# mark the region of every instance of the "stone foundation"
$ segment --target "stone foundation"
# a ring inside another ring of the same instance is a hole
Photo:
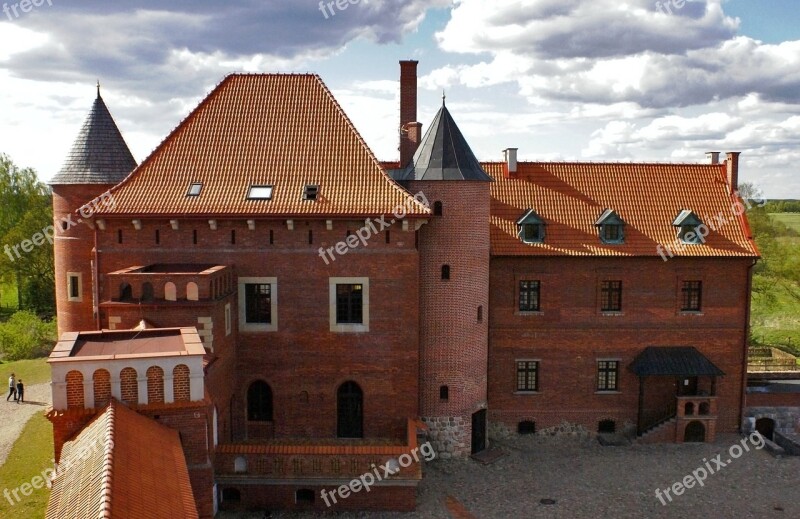
[[[468,457],[471,452],[471,419],[467,417],[423,417],[422,420],[428,427],[428,438],[440,459],[463,458]]]
[[[761,418],[769,418],[775,421],[775,431],[786,434],[791,434],[800,432],[800,407],[749,407],[745,410],[742,428],[742,432],[749,434],[755,430],[755,421]]]

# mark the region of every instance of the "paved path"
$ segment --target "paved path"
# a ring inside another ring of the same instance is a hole
[[[10,399],[7,403],[5,398],[0,399],[0,466],[3,465],[13,445],[21,433],[26,423],[33,415],[46,409],[51,403],[51,388],[49,382],[25,387],[25,402],[19,404]],[[8,395],[8,390],[6,386],[4,396]]]
[[[742,452],[736,446],[733,460],[729,450],[735,445],[741,446],[742,437],[724,433],[714,444],[689,444],[635,445],[623,447],[602,447],[597,441],[559,440],[537,437],[525,437],[495,443],[509,455],[487,466],[470,460],[434,461],[424,467],[425,477],[418,490],[417,510],[412,513],[328,513],[322,514],[277,512],[269,516],[275,519],[458,519],[469,517],[480,519],[536,518],[573,519],[616,517],[628,519],[697,517],[749,519],[800,519],[800,457],[775,458],[749,444],[749,450]],[[660,502],[655,490],[668,488],[707,463],[718,470],[704,481],[703,486],[695,485]],[[264,518],[263,513],[223,514],[223,519]],[[718,455],[725,466],[720,468],[711,462]]]

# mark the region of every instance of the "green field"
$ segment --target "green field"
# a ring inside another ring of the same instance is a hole
[[[0,480],[9,492],[17,491],[18,500],[10,493],[11,499],[7,497],[0,498],[0,518],[35,518],[44,516],[50,492],[46,486],[42,486],[41,476],[42,472],[53,467],[53,444],[52,425],[42,412],[34,415],[24,428],[19,440],[15,443],[5,463],[0,468]],[[25,484],[25,492],[28,496],[24,495],[20,487]],[[35,489],[30,485],[38,485],[40,489]]]
[[[769,213],[770,217],[784,224],[791,229],[795,230],[800,235],[800,213]]]
[[[50,369],[45,357],[40,359],[24,360],[9,362],[0,362],[0,380],[6,381],[11,373],[14,373],[17,379],[21,378],[26,385],[31,385],[49,382],[51,378]]]

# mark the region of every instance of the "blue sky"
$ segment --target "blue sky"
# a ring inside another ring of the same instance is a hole
[[[768,197],[800,197],[800,21],[795,0],[706,0],[683,3],[670,0],[670,9],[658,8],[654,0],[351,0],[346,9],[323,15],[316,0],[285,2],[186,0],[173,1],[137,0],[126,2],[52,0],[28,13],[0,12],[0,149],[19,165],[34,167],[45,181],[58,171],[93,100],[95,79],[101,80],[104,96],[137,160],[141,161],[228,72],[314,72],[321,75],[379,159],[397,159],[398,59],[420,60],[419,120],[429,125],[445,89],[448,106],[480,159],[499,160],[505,147],[518,147],[522,160],[704,162],[706,150],[742,151],[742,181],[755,183]]]

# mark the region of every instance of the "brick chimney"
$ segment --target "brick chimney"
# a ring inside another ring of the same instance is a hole
[[[727,165],[727,178],[731,194],[738,191],[738,183],[739,161],[740,152],[727,152],[726,167]]]
[[[400,82],[400,167],[406,167],[411,160],[422,138],[421,130],[422,126],[417,120],[417,69],[418,61],[407,60],[400,62],[401,73]]]

